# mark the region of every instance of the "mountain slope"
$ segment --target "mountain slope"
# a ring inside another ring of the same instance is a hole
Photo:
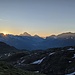
[[[43,75],[45,74],[35,73],[31,72],[22,70],[23,69],[16,68],[9,64],[5,62],[1,62],[0,60],[0,75]]]
[[[19,35],[21,36],[31,36],[29,33],[25,32],[22,34]]]
[[[29,53],[23,52],[19,52],[15,53],[10,56],[6,58],[2,57],[1,60],[3,59],[3,61],[5,61],[11,64],[15,67],[20,68],[24,70],[31,71],[35,72],[42,73],[49,75],[64,75],[69,74],[75,72],[75,46],[66,46],[68,47],[53,48],[52,48],[45,50],[41,50],[27,51]]]
[[[0,54],[8,53],[13,52],[14,52],[18,51],[19,50],[15,48],[15,47],[7,45],[6,43],[2,42],[0,42]]]

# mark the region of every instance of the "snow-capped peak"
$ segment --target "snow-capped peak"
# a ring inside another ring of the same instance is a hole
[[[31,36],[29,33],[25,32],[22,34],[19,35],[21,36]]]

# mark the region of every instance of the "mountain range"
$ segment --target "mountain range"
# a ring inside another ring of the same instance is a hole
[[[4,42],[11,46],[13,46],[18,49],[22,49],[20,50],[24,49],[29,50],[38,50],[39,49],[44,50],[50,48],[62,47],[69,46],[75,46],[75,33],[71,33],[71,32],[64,33],[57,35],[52,35],[45,38],[39,37],[41,36],[35,35],[33,36],[26,32],[24,32],[24,33],[19,35],[15,35],[9,34],[5,35],[2,33],[0,33],[0,41]]]

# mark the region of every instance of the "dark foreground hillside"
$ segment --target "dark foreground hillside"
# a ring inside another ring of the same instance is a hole
[[[22,52],[24,51],[20,51],[14,47],[10,46],[3,42],[0,42],[0,75],[43,75],[45,74],[41,74],[36,72],[26,71],[20,68],[16,67],[12,64],[14,59],[14,62],[21,57],[24,56],[28,55],[30,53],[27,51]],[[11,60],[11,63],[6,61],[8,58]],[[12,56],[14,58],[10,58],[10,57]],[[15,59],[16,59],[16,60],[15,61]],[[4,60],[4,61],[3,62],[3,60]],[[6,60],[5,60],[5,59],[6,59]]]
[[[74,75],[75,73],[75,46],[68,46],[68,47],[52,48],[45,50],[28,51],[17,51],[13,53],[13,52],[6,53],[2,54],[0,54],[0,61],[3,61],[8,63],[14,66],[13,67],[11,66],[4,67],[6,66],[4,62],[3,67],[0,65],[0,71],[2,75],[4,74],[5,75],[40,75],[40,73],[42,73],[48,75],[70,75],[68,74]],[[18,68],[20,69],[17,69]],[[29,72],[26,72],[27,71]],[[10,74],[11,73],[13,74]],[[17,73],[19,74],[16,74]]]
[[[8,63],[2,62],[0,60],[0,75],[45,75],[43,74],[35,73],[27,71],[22,70],[17,68],[15,68],[11,65],[7,64]]]

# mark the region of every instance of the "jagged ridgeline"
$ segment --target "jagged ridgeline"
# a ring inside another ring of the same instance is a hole
[[[0,36],[0,41],[4,42],[10,45],[11,46],[13,46],[18,49],[34,50],[42,49],[43,50],[50,48],[61,47],[70,46],[74,46],[75,44],[75,33],[67,32],[69,33],[63,33],[56,36],[57,35],[52,35],[45,38],[39,37],[41,36],[35,35],[33,36],[26,32],[22,33],[24,34],[17,35],[13,35],[9,34],[5,35],[1,33]]]

